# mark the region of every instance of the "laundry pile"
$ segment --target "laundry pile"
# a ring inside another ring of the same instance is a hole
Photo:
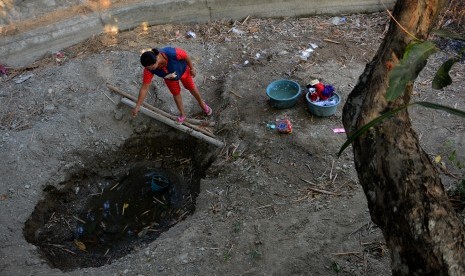
[[[334,94],[335,90],[333,86],[331,85],[325,84],[320,81],[321,80],[315,79],[306,84],[306,88],[308,89],[309,97],[308,97],[311,102],[318,105],[324,106],[333,105],[337,104],[337,98],[332,96],[336,95]]]

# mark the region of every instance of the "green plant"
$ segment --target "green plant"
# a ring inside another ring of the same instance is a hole
[[[419,71],[417,68],[422,68],[432,54],[438,51],[438,47],[431,41],[420,41],[415,38],[408,46],[402,58],[397,65],[393,67],[389,74],[389,84],[385,96],[388,101],[393,101],[403,95],[405,88],[417,78]],[[354,132],[349,135],[346,141],[341,147],[338,153],[338,158],[346,148],[357,138],[366,132],[372,127],[380,123],[389,117],[413,105],[418,105],[429,108],[441,110],[465,118],[465,111],[429,102],[421,101],[407,104],[387,112],[369,122]],[[451,84],[452,80],[449,73],[455,63],[463,59],[465,46],[457,51],[456,55],[444,62],[436,73],[431,86],[435,89],[441,89]],[[443,31],[435,31],[436,35],[444,38],[465,41],[465,38],[449,32]]]
[[[233,232],[237,234],[238,233],[241,231],[241,223],[239,221],[235,221],[237,222],[234,222],[232,230],[233,230]]]
[[[254,249],[251,253],[251,255],[250,253],[252,259],[256,259],[260,257],[262,255],[261,252],[260,252],[256,249]]]
[[[455,148],[450,155],[448,157],[449,161],[453,164],[459,169],[463,169],[464,168],[464,164],[459,160],[457,156],[457,152]]]
[[[223,261],[227,262],[228,261],[231,259],[231,254],[228,250],[228,252],[224,252],[223,255]]]
[[[422,102],[415,102],[405,105],[393,110],[389,111],[378,117],[369,122],[353,133],[349,135],[345,143],[341,147],[338,153],[338,158],[342,153],[353,141],[364,133],[368,131],[371,127],[375,126],[383,121],[387,118],[392,116],[397,113],[413,105],[418,105],[447,112],[451,114],[457,115],[465,118],[465,111],[460,110],[456,109],[446,106],[428,102],[420,101]]]
[[[456,149],[453,141],[449,140],[447,140],[444,144],[444,152],[441,154],[436,155],[434,159],[436,163],[441,165],[444,168],[446,168],[446,164],[441,160],[443,160],[443,156],[446,156],[448,161],[450,162],[450,164],[459,170],[461,170],[465,168],[465,164],[463,160],[459,157],[457,153],[457,149]]]
[[[339,264],[335,261],[333,261],[332,265],[332,269],[337,273],[341,272],[342,270]]]
[[[465,197],[465,179],[462,179],[460,183],[458,184],[456,189],[457,193],[458,193],[463,197]]]

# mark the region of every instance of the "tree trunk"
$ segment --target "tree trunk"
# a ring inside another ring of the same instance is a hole
[[[408,111],[403,111],[374,127],[352,143],[356,169],[367,199],[372,220],[382,229],[384,237],[391,252],[392,271],[394,275],[465,275],[465,229],[449,201],[435,167],[420,146],[418,138],[411,125]],[[409,102],[413,85],[408,86],[403,97],[393,102],[386,102],[385,95],[388,84],[388,72],[404,54],[406,46],[414,39],[404,32],[392,19],[390,28],[374,59],[367,65],[356,86],[349,96],[343,109],[343,124],[348,134],[352,133],[373,119],[386,112]],[[419,39],[426,39],[441,9],[446,0],[404,0],[397,2],[394,8],[393,15],[404,29]],[[418,73],[424,68],[418,68]]]

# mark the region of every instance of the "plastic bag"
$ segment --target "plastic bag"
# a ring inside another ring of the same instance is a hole
[[[278,132],[288,134],[292,133],[292,124],[290,120],[287,116],[283,117],[278,117],[276,120],[276,128]]]

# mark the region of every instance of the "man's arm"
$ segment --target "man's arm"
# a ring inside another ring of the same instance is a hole
[[[188,66],[189,66],[190,70],[192,76],[195,77],[196,75],[196,71],[194,67],[191,59],[189,55],[186,55],[185,59]]]
[[[190,69],[191,74],[194,78],[196,75],[196,71],[194,67],[191,59],[189,55],[186,51],[180,48],[176,48],[176,56],[178,60],[185,60],[187,64],[187,65]]]
[[[147,95],[149,89],[150,83],[142,83],[139,93],[137,102],[135,108],[131,110],[132,116],[134,117],[138,114],[140,107],[144,101]]]

